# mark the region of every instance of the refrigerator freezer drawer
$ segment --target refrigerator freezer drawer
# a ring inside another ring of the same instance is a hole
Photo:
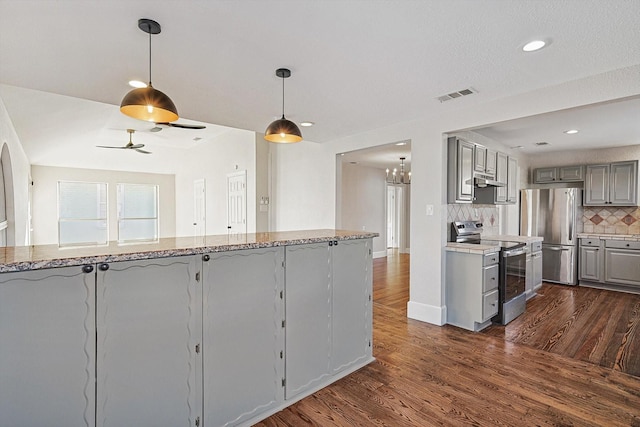
[[[542,244],[543,266],[543,280],[546,281],[570,285],[577,285],[577,252],[575,246],[546,245]]]

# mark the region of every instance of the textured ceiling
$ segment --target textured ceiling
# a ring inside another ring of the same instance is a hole
[[[134,126],[119,120],[117,106],[129,89],[127,82],[132,79],[148,80],[148,35],[137,28],[138,17],[156,19],[162,26],[162,33],[153,37],[153,85],[172,97],[184,119],[262,132],[281,112],[281,81],[273,74],[278,67],[290,67],[293,76],[286,80],[286,117],[296,122],[311,120],[317,125],[302,130],[307,141],[324,142],[397,122],[462,108],[640,63],[640,38],[638,30],[639,0],[480,0],[341,0],[265,0],[95,1],[0,0],[0,83],[99,103],[65,101],[65,107],[52,113],[43,99],[56,99],[43,95],[36,110],[25,107],[30,101],[16,96],[5,104],[25,145],[37,147],[61,134],[71,144],[96,138],[110,128],[121,129]],[[520,47],[533,38],[545,38],[551,43],[543,50],[527,54]],[[471,87],[478,93],[440,104],[437,96]]]

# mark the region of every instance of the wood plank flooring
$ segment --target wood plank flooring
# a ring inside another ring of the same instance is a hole
[[[595,322],[601,331],[597,336],[575,341],[567,339],[569,332],[556,332],[590,327],[590,322],[584,314],[559,320],[543,329],[556,330],[546,340],[536,333],[536,326],[544,322],[543,314],[570,310],[561,303],[538,309],[540,314],[519,328],[499,327],[485,333],[473,333],[451,326],[440,327],[405,318],[408,298],[408,255],[396,256],[374,260],[374,354],[376,361],[263,421],[257,426],[530,426],[640,426],[640,379],[611,367],[600,366],[581,357],[573,358],[558,354],[561,348],[575,350],[575,355],[589,354],[592,359],[617,359],[617,354],[607,342],[614,340],[637,343],[638,327],[624,328],[622,316],[612,324]],[[596,297],[597,291],[577,304],[581,314],[599,302],[593,298],[616,298],[607,295]],[[635,347],[625,343],[626,358],[622,356],[620,364],[628,366],[639,355]],[[545,306],[542,296],[553,301],[552,290],[545,286],[536,305]],[[621,308],[612,300],[609,308],[599,313],[609,317],[612,310],[625,311],[630,304]]]
[[[576,359],[589,362],[640,377],[640,295],[582,287],[574,287],[545,283],[536,296],[527,302],[526,312],[506,326],[493,325],[483,331],[484,334],[500,337],[510,342],[527,345],[543,350]]]

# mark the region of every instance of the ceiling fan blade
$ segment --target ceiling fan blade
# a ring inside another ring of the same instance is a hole
[[[132,144],[134,145],[129,145],[125,148],[134,149],[139,149],[144,147],[146,145],[144,144]]]
[[[152,152],[151,152],[137,148],[134,149],[134,150],[140,153],[147,154],[152,154]]]
[[[207,127],[203,125],[193,125],[177,123],[162,122],[160,123],[156,123],[156,125],[162,125],[179,128],[189,129],[193,129],[197,130],[200,129],[204,129]]]
[[[102,148],[119,149],[125,149],[128,147],[124,146],[105,146],[99,145],[95,147]]]

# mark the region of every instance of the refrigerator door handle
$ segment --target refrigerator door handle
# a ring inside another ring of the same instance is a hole
[[[547,250],[556,251],[567,251],[571,250],[569,248],[551,247],[546,247]]]
[[[568,241],[570,242],[574,239],[572,238],[573,234],[573,225],[574,227],[573,221],[574,221],[573,217],[575,216],[573,212],[574,206],[574,196],[572,191],[567,191],[567,211],[569,214],[567,215],[568,225]]]

